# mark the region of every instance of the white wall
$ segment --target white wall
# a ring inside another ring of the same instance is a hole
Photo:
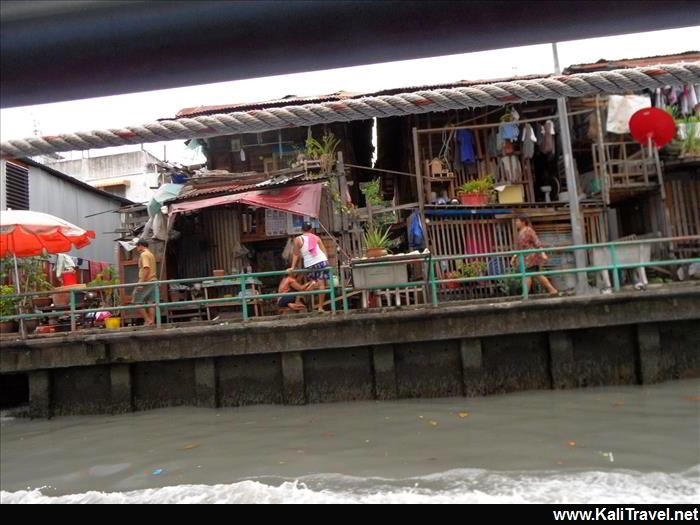
[[[129,184],[120,195],[136,203],[148,202],[156,190],[150,188],[158,186],[158,177],[155,165],[160,160],[145,151],[134,151],[125,153],[49,163],[48,166],[95,186],[105,179],[120,179],[127,180]],[[101,187],[106,191],[111,191],[109,187]]]

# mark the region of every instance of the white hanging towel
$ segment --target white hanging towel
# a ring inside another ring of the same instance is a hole
[[[651,102],[649,96],[627,95],[610,95],[608,99],[608,112],[606,126],[606,131],[617,134],[624,134],[629,133],[629,121],[633,114],[642,109],[651,107]]]

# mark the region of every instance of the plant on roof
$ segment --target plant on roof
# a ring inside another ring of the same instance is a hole
[[[312,137],[307,138],[306,145],[305,157],[309,159],[318,160],[321,162],[321,168],[323,173],[327,174],[331,172],[335,165],[335,161],[336,151],[341,141],[335,137],[332,133],[325,133],[320,142]]]
[[[457,190],[457,194],[482,194],[491,192],[493,188],[493,179],[490,175],[480,179],[471,180],[459,186]]]

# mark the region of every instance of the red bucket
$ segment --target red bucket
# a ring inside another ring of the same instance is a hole
[[[76,272],[66,272],[62,274],[62,281],[64,286],[74,285],[77,284],[77,276]]]

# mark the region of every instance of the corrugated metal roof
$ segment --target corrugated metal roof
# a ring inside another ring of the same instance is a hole
[[[224,112],[243,111],[268,108],[273,107],[278,107],[343,100],[350,98],[356,98],[362,94],[340,91],[335,93],[330,94],[301,97],[290,95],[278,99],[248,103],[237,103],[221,105],[201,106],[190,108],[185,108],[177,112],[176,118],[191,117]]]
[[[412,92],[426,90],[473,86],[474,85],[541,78],[547,78],[549,74],[532,74],[534,75],[518,76],[485,80],[463,80],[447,83],[393,88],[372,92],[356,93],[341,91],[333,94],[304,97],[289,96],[280,99],[248,103],[236,103],[228,105],[201,106],[193,108],[186,108],[178,111],[175,118],[182,118],[238,111],[251,111],[275,107],[293,106],[314,103],[328,102],[344,100]]]
[[[370,97],[386,95],[391,95],[401,93],[407,93],[425,90],[446,89],[461,87],[468,87],[476,85],[491,84],[502,82],[507,82],[523,80],[530,80],[540,78],[547,78],[552,75],[548,73],[542,74],[534,74],[530,75],[506,77],[484,80],[462,80],[448,83],[423,85],[419,86],[407,86],[382,90],[362,95]]]
[[[251,111],[274,107],[282,107],[343,100],[413,92],[425,90],[444,89],[522,80],[529,80],[539,78],[546,78],[554,75],[547,73],[482,80],[463,80],[447,83],[410,86],[391,88],[373,92],[357,93],[342,91],[331,94],[302,97],[289,96],[274,100],[262,101],[251,103],[237,103],[222,105],[201,106],[183,109],[177,112],[175,119],[180,118],[238,111]],[[600,70],[642,66],[647,65],[700,60],[700,53],[696,51],[689,51],[680,54],[666,55],[610,61],[602,59],[595,63],[572,65],[565,69],[563,74],[572,74]]]
[[[660,55],[645,57],[626,59],[613,60],[601,59],[596,62],[572,65],[566,68],[563,73],[566,74],[572,74],[606,70],[611,69],[618,69],[634,67],[641,67],[659,64],[667,64],[688,61],[696,61],[700,60],[700,52],[696,51],[687,51],[682,53],[670,55]]]
[[[261,190],[275,188],[302,183],[321,180],[327,177],[323,175],[319,175],[300,173],[285,175],[278,175],[257,183],[244,184],[244,182],[232,183],[225,183],[205,188],[194,189],[187,191],[183,191],[174,202],[178,202],[223,194],[232,194],[255,190]]]

